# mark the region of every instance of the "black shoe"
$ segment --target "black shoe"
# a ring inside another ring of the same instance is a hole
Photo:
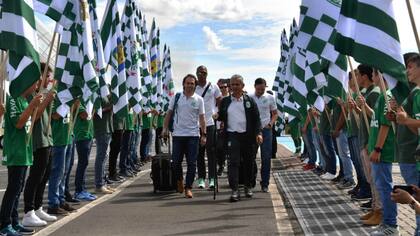
[[[120,176],[125,178],[129,178],[133,177],[133,173],[132,175],[130,172],[126,171],[124,172],[120,172],[119,175]]]
[[[65,216],[69,215],[68,211],[65,210],[59,207],[55,207],[57,208],[48,208],[47,213],[52,215],[56,215]]]
[[[361,201],[370,200],[371,198],[371,194],[367,193],[369,194],[363,193],[359,191],[359,192],[353,195],[352,195],[351,199],[357,201]]]
[[[231,197],[230,198],[230,202],[236,202],[240,200],[240,198],[239,191],[232,191]]]
[[[22,235],[30,235],[36,232],[34,231],[36,230],[28,228],[23,226],[24,225],[18,224],[12,226],[14,230],[18,233]]]
[[[111,181],[115,183],[120,183],[124,181],[126,179],[122,177],[117,175],[113,175],[115,176],[112,176],[108,179]]]
[[[108,186],[109,185],[117,183],[117,181],[115,181],[111,180],[107,175],[105,178],[105,181]]]
[[[360,208],[363,210],[371,210],[372,208],[372,200],[369,201],[365,203],[360,205]]]
[[[264,186],[262,186],[261,189],[262,192],[267,193],[269,192],[268,187]]]
[[[338,185],[337,184],[338,189],[343,189],[341,190],[353,188],[357,185],[353,182],[355,181],[349,181],[345,180],[345,181]]]
[[[253,193],[251,189],[247,188],[244,189],[245,195],[247,198],[252,198],[253,197]]]
[[[354,195],[358,193],[359,191],[359,185],[356,185],[355,187],[347,192],[348,195]]]
[[[61,208],[68,212],[73,212],[78,211],[76,210],[78,209],[74,208],[67,203],[64,203],[60,205],[60,209]]]
[[[343,177],[342,176],[338,176],[336,177],[330,181],[334,184],[338,184],[343,181],[344,181]]]
[[[77,204],[80,203],[80,200],[73,198],[73,196],[69,193],[66,192],[65,195],[65,201],[73,204]]]

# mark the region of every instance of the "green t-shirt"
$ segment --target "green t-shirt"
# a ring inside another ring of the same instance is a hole
[[[379,132],[380,126],[389,126],[389,130],[386,138],[382,148],[382,152],[380,158],[381,162],[390,163],[394,162],[395,158],[394,157],[394,132],[390,121],[387,120],[385,116],[387,109],[385,105],[385,99],[383,94],[380,94],[377,102],[374,107],[374,113],[372,116],[370,127],[370,133],[368,143],[368,151],[369,153],[373,152],[376,145]],[[391,93],[387,90],[387,95],[389,99],[392,97]]]
[[[126,122],[127,125],[126,130],[133,131],[134,131],[134,113],[130,108],[130,110],[127,117]]]
[[[51,127],[47,127],[50,125],[48,124],[49,118],[49,106],[44,110],[42,115],[39,120],[37,120],[35,124],[34,124],[32,136],[33,147],[33,151],[35,151],[38,149],[47,147],[51,147],[53,144],[51,129]]]
[[[146,114],[142,116],[142,128],[145,129],[150,129],[152,125],[152,117],[150,113],[148,114]]]
[[[347,123],[347,131],[348,137],[351,137],[358,136],[358,131],[360,124],[360,119],[358,114],[354,111],[355,112],[348,112],[347,120],[346,125]],[[357,93],[353,93],[352,96],[354,100],[357,98]]]
[[[125,128],[126,122],[126,118],[124,117],[118,116],[114,114],[112,120],[113,118],[113,130],[124,130]]]
[[[51,122],[52,134],[53,142],[53,146],[63,146],[71,144],[72,141],[70,132],[72,132],[69,127],[70,125],[70,113],[68,113],[64,118],[60,117],[59,119],[52,119]],[[54,113],[56,108],[54,105],[53,112]],[[58,102],[54,102],[55,105]]]
[[[368,128],[370,127],[366,127],[366,125],[363,114],[361,112],[359,116],[360,119],[359,138],[361,149],[363,149],[368,143],[369,137]],[[380,91],[379,87],[372,85],[366,91],[363,95],[366,100],[366,102],[369,106],[369,107],[373,109],[380,93]],[[370,120],[369,116],[367,116],[368,122],[370,122]]]
[[[89,140],[93,139],[93,122],[91,114],[88,114],[88,116],[86,120],[80,118],[80,114],[84,112],[86,112],[86,108],[83,102],[82,101],[76,119],[74,130],[75,137],[75,141],[78,141]]]
[[[414,155],[418,142],[417,134],[413,133],[407,126],[403,125],[397,125],[396,130],[395,154],[396,160],[400,163],[415,163],[416,159]],[[414,101],[415,96],[419,93],[420,89],[416,87],[413,87],[408,97],[403,101],[402,105],[405,111],[407,112],[408,116],[415,118],[413,111]]]
[[[331,120],[330,122],[331,116],[326,113],[330,111],[330,109],[326,107],[322,113],[321,114],[319,128],[320,129],[319,131],[321,135],[331,135]]]
[[[25,98],[21,97],[13,98],[7,94],[6,103],[6,111],[4,117],[5,122],[4,139],[3,160],[3,164],[7,166],[31,166],[33,162],[33,149],[32,140],[29,134],[29,131],[31,123],[31,119],[29,118],[24,127],[20,129],[16,129],[16,125],[21,115],[28,106],[28,102]]]
[[[420,93],[416,93],[413,99],[413,110],[412,108],[413,118],[415,118],[416,120],[420,120]],[[418,129],[418,137],[416,139],[417,143],[420,144],[420,138],[419,140],[420,133],[420,129]],[[416,162],[417,170],[420,171],[420,162],[418,161]]]
[[[164,123],[164,119],[165,115],[161,114],[160,114],[157,119],[157,128],[162,128]]]
[[[95,114],[94,117],[93,122],[94,132],[94,136],[97,137],[104,134],[111,134],[113,131],[113,122],[112,120],[113,116],[112,109],[112,105],[109,101],[108,98],[102,98],[102,107],[103,109],[108,108],[110,108],[110,110],[104,111],[102,111],[102,118],[98,116],[100,115]]]

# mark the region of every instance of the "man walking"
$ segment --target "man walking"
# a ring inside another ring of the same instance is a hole
[[[245,195],[250,198],[253,196],[252,189],[251,191],[252,185],[254,158],[254,147],[256,142],[259,145],[263,143],[263,139],[262,135],[260,117],[257,105],[254,100],[244,93],[243,90],[244,86],[243,77],[239,75],[233,75],[230,82],[232,91],[232,95],[223,99],[220,105],[219,115],[218,119],[223,122],[224,130],[227,134],[228,164],[228,175],[229,185],[232,190],[232,193],[230,198],[231,202],[235,202],[239,200],[240,197],[238,189],[240,163],[242,157],[242,163],[244,171],[244,177]]]

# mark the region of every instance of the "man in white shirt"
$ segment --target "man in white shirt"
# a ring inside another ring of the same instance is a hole
[[[173,113],[173,148],[172,153],[173,167],[177,181],[177,189],[181,194],[184,190],[183,182],[182,165],[183,156],[185,155],[187,160],[187,171],[185,185],[185,195],[188,199],[193,197],[191,189],[194,181],[196,167],[196,162],[199,144],[200,142],[203,146],[206,142],[206,134],[205,130],[206,125],[204,113],[204,103],[202,98],[194,93],[197,82],[196,76],[189,74],[183,79],[183,93],[175,96],[171,99],[166,117],[165,117],[163,129],[163,136],[168,137],[169,129],[168,131],[169,124]],[[200,135],[200,127],[203,132]]]
[[[239,182],[239,167],[243,168],[244,186],[245,196],[249,198],[253,197],[252,188],[252,179],[254,167],[254,148],[256,144],[260,145],[263,141],[261,130],[261,125],[258,108],[254,100],[243,92],[244,84],[242,76],[238,75],[233,75],[230,82],[232,90],[232,95],[223,98],[219,108],[218,120],[223,122],[224,131],[227,135],[228,167],[228,175],[229,185],[232,190],[230,201],[235,202],[240,199],[238,188]]]
[[[277,119],[277,111],[276,104],[274,96],[265,92],[266,88],[266,81],[262,78],[256,79],[254,84],[255,92],[251,97],[254,99],[257,104],[260,116],[260,119],[262,128],[263,142],[260,149],[261,151],[261,183],[260,181],[262,192],[268,192],[268,188],[270,176],[271,163],[272,145],[272,128],[275,123]]]
[[[199,66],[196,71],[198,82],[195,92],[198,96],[202,97],[204,101],[205,111],[206,129],[207,137],[207,141],[205,146],[200,146],[197,160],[197,164],[198,178],[197,183],[199,188],[205,188],[206,171],[205,154],[207,154],[208,166],[208,175],[209,179],[208,184],[209,188],[214,188],[215,184],[216,160],[216,128],[215,123],[213,119],[213,115],[217,112],[217,106],[220,102],[222,97],[220,90],[216,84],[210,83],[207,79],[208,72],[206,66]]]

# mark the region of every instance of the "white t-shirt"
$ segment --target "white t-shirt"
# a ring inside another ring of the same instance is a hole
[[[195,94],[188,98],[182,93],[177,103],[177,107],[174,116],[174,122],[173,126],[174,129],[173,136],[189,136],[198,137],[200,133],[199,132],[199,115],[204,114],[204,103],[202,97]],[[169,110],[173,111],[174,107],[175,97],[177,96],[173,96],[170,101]]]
[[[218,86],[216,85],[210,84],[210,86],[207,91],[204,97],[205,114],[206,126],[210,126],[215,124],[213,120],[212,115],[217,112],[216,107],[217,109],[216,99],[222,96],[222,95]],[[197,85],[195,92],[200,98],[206,88],[210,82],[208,82],[205,86],[201,87],[202,86]]]
[[[227,113],[228,113],[227,130],[229,132],[235,132],[242,133],[246,132],[246,117],[243,96],[242,96],[238,99],[232,96],[231,97],[231,102],[228,108]]]
[[[267,126],[271,120],[271,112],[277,110],[276,103],[274,96],[265,92],[262,96],[258,97],[254,94],[251,95],[252,99],[253,98],[257,105],[259,111],[261,124],[263,128]]]

